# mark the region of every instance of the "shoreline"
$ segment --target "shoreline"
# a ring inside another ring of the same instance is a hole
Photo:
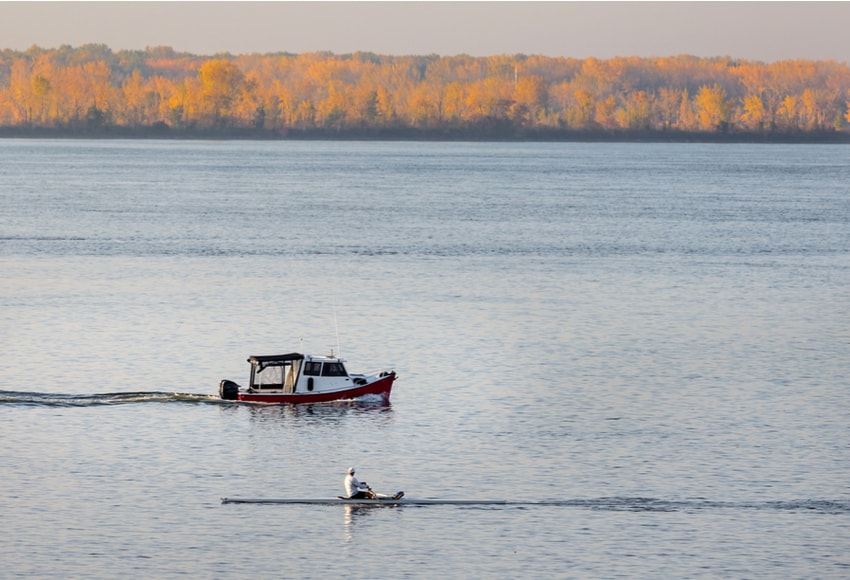
[[[73,139],[206,140],[218,141],[237,140],[276,141],[402,141],[443,142],[536,142],[687,143],[850,144],[850,131],[778,132],[716,132],[571,130],[501,131],[497,130],[389,129],[352,129],[344,130],[322,129],[300,130],[296,129],[278,130],[228,128],[224,129],[176,129],[161,127],[46,128],[0,127],[0,139]]]

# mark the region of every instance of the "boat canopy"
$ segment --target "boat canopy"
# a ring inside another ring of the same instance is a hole
[[[284,366],[293,361],[299,361],[304,359],[304,355],[300,353],[287,353],[289,354],[275,355],[251,356],[248,360],[248,362],[259,367],[260,372],[266,367],[275,366]]]

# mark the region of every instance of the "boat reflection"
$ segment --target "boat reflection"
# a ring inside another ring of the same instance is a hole
[[[379,414],[391,412],[392,407],[390,402],[376,402],[342,401],[343,402],[312,404],[290,405],[252,405],[246,406],[253,417],[279,417],[296,419],[301,418],[339,418],[351,415],[366,414]]]
[[[315,426],[327,426],[343,422],[353,417],[382,421],[390,421],[393,417],[393,411],[391,403],[384,401],[379,402],[354,400],[330,403],[290,405],[239,404],[234,406],[237,412],[247,412],[251,422],[259,426],[277,428],[282,427],[291,428]]]

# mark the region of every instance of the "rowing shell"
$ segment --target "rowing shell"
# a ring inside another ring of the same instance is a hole
[[[395,499],[391,498],[381,499],[343,499],[339,498],[319,499],[247,498],[233,498],[223,497],[220,501],[224,504],[232,503],[237,504],[296,504],[319,505],[507,505],[511,502],[503,500],[462,500],[440,499],[420,499],[406,498]]]

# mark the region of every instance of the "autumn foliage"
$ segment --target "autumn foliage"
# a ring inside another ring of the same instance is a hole
[[[336,55],[330,53],[196,56],[164,47],[114,52],[102,44],[0,52],[0,127],[25,129],[146,130],[208,132],[244,130],[275,135],[384,135],[403,134],[531,137],[585,132],[751,134],[846,132],[850,117],[850,67],[831,61],[787,61],[772,63],[686,56],[659,58],[570,59],[520,55],[483,57],[457,56],[384,56],[367,53]]]

